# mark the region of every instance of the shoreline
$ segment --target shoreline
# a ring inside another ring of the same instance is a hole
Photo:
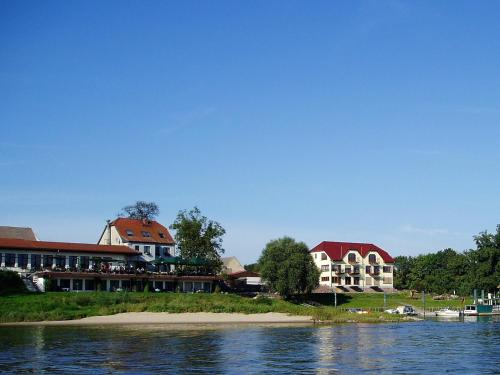
[[[0,323],[0,326],[79,326],[102,325],[155,325],[155,324],[180,326],[181,325],[215,325],[238,324],[314,324],[315,320],[310,316],[297,316],[274,312],[253,314],[233,313],[215,313],[207,312],[185,313],[147,312],[128,312],[111,315],[95,316],[72,320],[43,321],[23,322],[14,322]]]

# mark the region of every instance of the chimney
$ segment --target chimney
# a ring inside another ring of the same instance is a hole
[[[111,222],[108,218],[107,223],[108,239],[108,243],[109,245],[113,244],[111,242],[111,226],[110,224]]]

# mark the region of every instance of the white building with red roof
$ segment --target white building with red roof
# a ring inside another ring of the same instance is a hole
[[[116,220],[108,222],[102,233],[98,243],[102,245],[125,245],[141,253],[141,260],[147,262],[151,262],[156,259],[170,257],[174,255],[174,247],[175,243],[171,235],[166,227],[154,220],[145,220],[126,218],[117,218]]]
[[[195,273],[175,272],[173,264],[186,264],[173,256],[175,243],[167,228],[157,222],[122,218],[108,222],[97,244],[41,241],[25,238],[25,232],[8,230],[10,237],[0,237],[0,269],[18,272],[26,283],[41,291],[51,290],[82,291],[93,291],[98,290],[107,291],[130,290],[142,291],[147,286],[152,290],[158,291],[211,292],[214,284],[221,280],[220,276]]]
[[[393,283],[394,261],[388,252],[373,244],[366,243],[334,242],[324,241],[312,249],[311,248],[310,253],[315,263],[321,272],[320,277],[320,287],[328,287],[334,290],[350,292],[351,291],[393,291]]]

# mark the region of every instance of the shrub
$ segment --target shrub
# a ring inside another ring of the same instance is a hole
[[[15,272],[6,270],[2,270],[0,273],[0,295],[6,295],[10,294],[23,293],[27,291],[26,287],[23,282],[19,275]]]

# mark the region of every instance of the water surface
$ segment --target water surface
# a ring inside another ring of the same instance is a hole
[[[500,373],[500,319],[496,317],[469,321],[440,321],[432,320],[410,323],[370,324],[351,324],[328,326],[246,326],[208,327],[178,330],[160,326],[53,326],[0,327],[0,373],[61,373],[98,374],[119,373],[128,374],[151,373],[281,374],[298,373],[324,374],[393,373],[410,374],[433,373],[487,374]]]

